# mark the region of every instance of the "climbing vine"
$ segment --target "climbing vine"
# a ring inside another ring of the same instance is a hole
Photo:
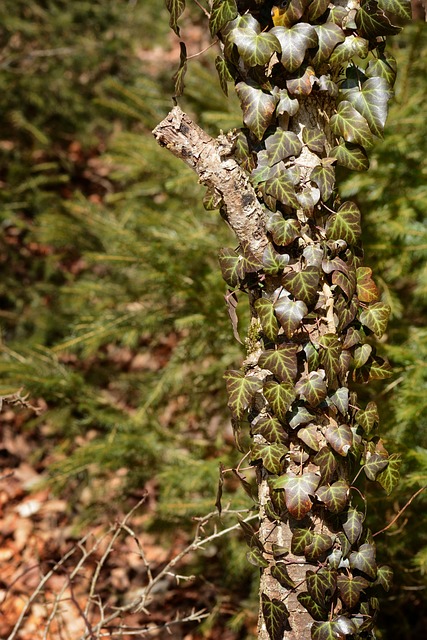
[[[262,0],[217,0],[195,3],[206,13],[211,34],[221,50],[215,63],[223,93],[234,83],[243,114],[244,128],[213,141],[177,109],[154,132],[159,140],[194,168],[208,188],[205,206],[219,209],[237,234],[238,248],[222,248],[218,261],[231,295],[238,290],[248,292],[252,316],[247,356],[241,369],[225,372],[231,415],[236,432],[247,428],[253,440],[249,458],[257,470],[260,512],[259,532],[245,525],[249,561],[261,568],[259,637],[274,640],[311,637],[315,640],[372,637],[380,589],[389,590],[392,574],[390,567],[377,564],[374,536],[365,525],[367,501],[358,485],[361,479],[378,482],[389,495],[399,478],[399,458],[387,452],[377,432],[379,417],[375,401],[362,407],[350,384],[384,379],[392,375],[389,363],[377,353],[376,340],[385,334],[390,307],[382,301],[370,268],[362,264],[361,214],[355,202],[341,201],[335,185],[336,166],[364,172],[369,166],[367,151],[382,134],[396,72],[394,60],[385,47],[385,37],[400,32],[392,20],[410,17],[408,0],[288,0],[278,3]],[[171,26],[179,36],[178,20],[185,8],[185,0],[167,0]],[[176,96],[182,92],[187,68],[185,44],[181,43],[181,65],[176,77]]]

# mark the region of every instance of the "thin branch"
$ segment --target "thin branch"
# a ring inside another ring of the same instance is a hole
[[[426,486],[420,488],[417,492],[413,494],[406,504],[402,508],[387,526],[373,534],[373,538],[374,537],[384,532],[390,528],[398,519],[415,498],[427,488]]]

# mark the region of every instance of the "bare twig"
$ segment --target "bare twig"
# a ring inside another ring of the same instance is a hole
[[[373,534],[373,538],[374,537],[384,532],[390,528],[398,519],[406,509],[419,494],[424,491],[427,487],[425,486],[421,487],[418,491],[414,493],[405,505],[399,511],[389,524],[387,526]]]

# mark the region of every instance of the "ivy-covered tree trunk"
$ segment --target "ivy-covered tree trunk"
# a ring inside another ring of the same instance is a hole
[[[223,275],[230,288],[247,291],[253,318],[246,343],[249,351],[241,369],[225,372],[234,429],[247,429],[252,437],[251,460],[258,472],[260,531],[245,530],[250,545],[249,560],[261,568],[259,632],[260,640],[329,640],[348,637],[372,638],[380,590],[389,588],[392,570],[377,563],[374,536],[365,526],[367,503],[362,489],[366,480],[377,481],[389,494],[398,479],[398,457],[387,453],[377,433],[378,411],[374,401],[363,407],[349,385],[389,377],[390,365],[376,352],[376,342],[385,333],[389,311],[363,261],[360,212],[354,201],[341,202],[335,183],[336,166],[367,171],[369,163],[366,151],[382,133],[395,76],[395,62],[385,49],[385,37],[399,32],[387,16],[408,17],[410,10],[407,0],[286,0],[278,5],[264,0],[215,0],[205,4],[212,36],[216,37],[222,52],[215,62],[223,91],[233,81],[241,103],[244,128],[213,140],[176,107],[154,132],[159,141],[198,172],[200,181],[208,187],[207,204],[217,206],[237,236],[238,248],[222,248],[219,259]],[[177,20],[184,8],[185,0],[167,0],[173,29],[179,34]],[[181,91],[186,68],[184,44],[176,88]]]

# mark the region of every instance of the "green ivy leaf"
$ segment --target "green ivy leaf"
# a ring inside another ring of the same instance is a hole
[[[348,387],[339,387],[330,397],[330,399],[333,404],[344,417],[347,414],[349,405],[349,391]]]
[[[311,24],[305,23],[299,23],[289,28],[278,26],[270,30],[270,33],[274,34],[279,41],[281,46],[281,64],[290,72],[295,72],[301,65],[305,57],[306,49],[317,46],[317,37],[315,29]]]
[[[293,402],[296,396],[293,384],[281,383],[279,384],[273,381],[267,381],[264,386],[263,391],[264,396],[271,407],[274,413],[279,419],[283,419]]]
[[[283,162],[279,162],[273,166],[265,183],[265,188],[266,192],[284,204],[297,209],[299,205],[295,192],[294,178],[291,173],[287,171]],[[272,220],[277,221],[277,218],[271,218],[267,223],[267,229],[273,233],[273,229],[270,228],[270,221]],[[292,222],[294,227],[296,222],[299,229],[300,227],[296,220],[289,220],[288,223]],[[275,239],[276,244],[281,244],[283,243],[277,242]],[[278,236],[280,238],[280,230]]]
[[[307,145],[310,150],[317,154],[322,154],[323,150],[326,143],[326,137],[323,131],[319,129],[315,129],[307,127],[304,127],[302,134],[302,138],[305,145]]]
[[[341,574],[337,576],[337,581],[340,597],[345,605],[351,609],[356,606],[360,598],[360,594],[362,590],[369,586],[370,583],[364,578],[360,576],[348,576]]]
[[[219,77],[220,85],[225,95],[228,96],[228,83],[233,81],[233,76],[230,70],[230,63],[221,56],[217,56],[215,60],[215,66]]]
[[[328,609],[320,604],[314,601],[311,597],[308,592],[302,592],[298,594],[297,598],[300,603],[309,613],[314,620],[325,620],[328,616]]]
[[[389,378],[393,372],[389,362],[378,356],[370,356],[367,362],[361,368],[354,371],[353,379],[359,383],[365,383],[371,380],[379,380]]]
[[[184,90],[184,79],[186,74],[187,68],[187,56],[186,45],[182,42],[180,42],[180,62],[179,67],[177,71],[173,76],[174,86],[174,98],[179,97],[183,94]]]
[[[398,483],[400,478],[400,472],[401,458],[399,454],[392,454],[388,459],[388,464],[386,468],[377,475],[376,479],[385,490],[388,495],[390,495],[395,487]]]
[[[322,533],[314,533],[312,540],[306,547],[304,553],[305,556],[308,561],[313,562],[320,558],[331,548],[333,544],[333,540],[328,534]]]
[[[319,339],[318,343],[320,347],[319,354],[320,361],[326,373],[328,380],[331,381],[335,378],[336,373],[338,372],[340,363],[339,360],[342,349],[342,346],[336,334],[325,334]]]
[[[393,94],[386,79],[378,77],[367,79],[362,85],[360,89],[357,87],[344,92],[344,96],[366,120],[372,132],[378,137],[382,137],[388,111],[388,103]]]
[[[278,89],[276,86],[271,93],[276,96],[278,99],[276,110],[276,115],[282,115],[287,112],[290,116],[294,116],[298,112],[299,108],[299,103],[297,99],[290,98],[288,93],[286,89]]]
[[[261,593],[261,603],[263,616],[269,636],[271,640],[282,640],[287,617],[289,617],[289,613],[284,603],[276,599],[270,599],[265,593]]]
[[[320,467],[321,479],[322,483],[329,483],[333,478],[335,474],[337,467],[337,461],[333,451],[327,446],[323,446],[313,459],[313,462]]]
[[[274,310],[273,304],[267,298],[259,298],[254,305],[255,310],[260,320],[263,332],[267,338],[273,342],[275,342],[278,334],[279,326]]]
[[[258,139],[262,138],[265,131],[271,122],[276,107],[277,99],[269,93],[264,92],[263,90],[243,82],[239,82],[236,86],[236,91],[240,101],[243,114],[243,119],[245,124]]]
[[[349,101],[344,100],[339,103],[337,113],[332,116],[330,120],[330,125],[332,130],[335,135],[343,137],[345,141],[362,145],[365,149],[373,146],[373,137],[366,119],[355,109]]]
[[[377,405],[372,401],[367,404],[365,411],[359,410],[356,414],[355,419],[358,424],[362,427],[366,435],[370,434],[374,427],[379,421],[379,417]]]
[[[368,360],[372,352],[372,346],[366,343],[360,346],[355,348],[353,355],[353,364],[356,369],[362,367]]]
[[[286,131],[279,128],[274,134],[265,139],[265,143],[270,165],[273,165],[290,156],[298,156],[302,148],[302,144],[296,134],[290,131]]]
[[[346,37],[344,41],[336,46],[329,59],[329,64],[333,66],[341,65],[355,57],[364,58],[368,55],[369,49],[369,41],[358,36],[352,35]]]
[[[350,143],[344,142],[335,147],[329,152],[329,156],[336,159],[338,164],[351,170],[360,171],[366,171],[369,167],[369,160],[363,148],[359,146]]]
[[[328,200],[332,193],[335,185],[335,170],[333,166],[325,166],[319,165],[313,169],[310,175],[310,180],[314,182],[319,188],[322,200],[324,201]]]
[[[371,78],[381,78],[385,79],[390,89],[393,87],[395,81],[397,69],[396,60],[388,51],[385,51],[380,54],[378,58],[370,61],[365,71],[366,75]]]
[[[325,437],[328,442],[337,453],[342,456],[346,456],[353,443],[353,434],[350,427],[348,425],[344,424],[337,426],[331,424],[326,430]]]
[[[258,547],[255,546],[250,548],[250,550],[246,553],[246,557],[249,563],[255,566],[264,568],[268,566],[269,562],[265,559],[262,552]]]
[[[336,590],[337,584],[337,576],[336,571],[324,568],[321,568],[316,572],[309,570],[306,573],[306,581],[308,593],[318,605],[326,604],[330,601]]]
[[[312,543],[313,539],[313,534],[310,530],[306,529],[294,528],[291,543],[291,551],[294,555],[301,556],[305,555],[305,551],[306,547]]]
[[[411,8],[411,4],[409,0],[378,0],[378,4],[379,8],[383,10],[394,14],[402,18],[406,19],[410,19],[412,15]]]
[[[345,40],[345,35],[342,29],[337,25],[331,22],[326,22],[326,23],[314,26],[318,39],[318,50],[313,59],[313,63],[316,67],[322,62],[328,60],[332,52],[337,44]]]
[[[297,375],[298,370],[297,357],[298,346],[293,344],[280,345],[279,349],[264,351],[261,355],[257,364],[262,368],[270,370],[279,381],[293,384]]]
[[[186,4],[185,0],[166,0],[166,7],[170,14],[170,18],[169,25],[178,36],[180,35],[180,31],[177,23],[179,18],[183,12],[185,8],[185,4]]]
[[[314,494],[319,483],[320,477],[312,472],[306,472],[299,476],[291,476],[287,473],[288,479],[284,488],[286,496],[286,505],[290,514],[297,520],[304,518],[306,514],[310,511],[313,504],[309,496]]]
[[[271,569],[271,573],[272,577],[276,579],[280,584],[282,586],[288,589],[294,589],[296,586],[295,582],[292,580],[288,573],[285,563],[279,562],[273,565]]]
[[[356,204],[350,201],[343,203],[335,214],[330,215],[326,222],[325,228],[327,236],[330,239],[336,240],[343,239],[349,244],[356,244],[361,234],[361,219],[360,212]]]
[[[272,243],[268,243],[264,251],[262,260],[262,264],[264,272],[269,275],[274,275],[282,271],[289,262],[290,257],[289,254],[279,254],[273,247]]]
[[[294,407],[290,413],[290,418],[288,415],[288,420],[289,426],[293,429],[295,429],[302,424],[306,424],[314,419],[314,415],[308,411],[305,406],[298,406]]]
[[[229,370],[224,373],[229,399],[228,405],[235,420],[242,420],[245,416],[245,412],[251,404],[257,391],[262,388],[262,382],[253,376],[245,377],[244,374],[236,370]]]
[[[288,92],[292,95],[296,95],[300,96],[305,95],[311,95],[313,83],[315,79],[315,73],[314,69],[310,66],[304,67],[303,65],[294,75],[294,77],[286,80],[286,85]]]
[[[374,482],[379,472],[383,470],[388,464],[388,458],[383,455],[375,453],[368,457],[364,465],[364,471],[368,479]]]
[[[301,428],[298,432],[298,438],[303,442],[309,447],[315,451],[319,451],[320,446],[319,445],[319,434],[318,429],[316,425],[311,425]]]
[[[312,640],[345,640],[345,635],[339,629],[334,621],[314,621],[311,628],[311,636]]]
[[[310,22],[314,21],[324,14],[329,5],[329,0],[313,0],[309,6],[307,12],[307,16]]]
[[[268,443],[287,443],[288,437],[284,430],[283,426],[277,418],[266,415],[261,415],[258,419],[251,424],[251,434],[254,435],[258,434],[263,436]]]
[[[211,9],[209,22],[210,32],[212,37],[221,30],[224,26],[238,15],[237,5],[235,0],[213,0],[212,8]]]
[[[308,308],[304,302],[299,300],[293,301],[285,296],[283,296],[274,303],[274,309],[281,326],[284,330],[285,334],[288,338],[291,338],[296,329],[300,326],[302,320],[308,312]]]
[[[360,313],[360,322],[371,330],[378,338],[382,337],[386,330],[389,316],[391,310],[389,305],[381,302],[378,302],[371,304]]]
[[[379,565],[377,571],[377,578],[374,585],[381,585],[384,589],[387,593],[391,587],[392,582],[393,578],[393,572],[392,568],[386,565]]]
[[[255,462],[261,458],[263,465],[267,471],[273,474],[280,474],[282,470],[282,459],[289,449],[284,445],[279,443],[265,444],[256,443],[252,446],[251,453],[251,462]]]
[[[353,569],[357,569],[368,575],[370,577],[374,579],[377,571],[375,559],[375,545],[369,543],[365,543],[360,546],[358,550],[350,553],[349,560],[350,567]]]
[[[238,287],[245,274],[243,256],[239,254],[231,248],[222,248],[219,253],[219,262],[223,278],[232,288]]]
[[[257,33],[253,30],[249,28],[234,28],[229,37],[231,41],[236,45],[240,55],[244,61],[249,67],[262,66],[267,64],[272,56],[275,52],[280,53],[281,47],[279,40],[270,32],[265,32]]]
[[[316,494],[320,501],[324,503],[330,512],[336,514],[341,512],[347,504],[349,497],[349,486],[344,480],[339,480],[328,487],[322,486],[318,488]]]
[[[303,376],[297,383],[295,386],[295,390],[300,396],[304,400],[313,407],[315,407],[321,403],[325,398],[327,394],[327,387],[323,376],[317,372],[310,372],[307,376]]]
[[[355,544],[359,539],[362,533],[363,529],[363,524],[364,518],[363,514],[358,511],[354,508],[350,507],[344,515],[343,524],[343,528],[346,535],[348,539],[351,544]]]
[[[316,267],[308,267],[305,269],[298,272],[293,271],[285,275],[282,280],[283,285],[296,299],[301,300],[308,305],[312,304],[317,299],[319,280],[319,269]]]
[[[377,2],[374,0],[361,0],[360,7],[355,16],[355,20],[357,28],[361,36],[364,36],[369,39],[381,36],[394,35],[401,31],[400,27],[393,26],[385,14],[378,6]]]
[[[357,294],[360,301],[369,303],[378,300],[379,295],[378,290],[375,283],[372,279],[372,270],[368,267],[358,267],[356,271],[357,275]]]

